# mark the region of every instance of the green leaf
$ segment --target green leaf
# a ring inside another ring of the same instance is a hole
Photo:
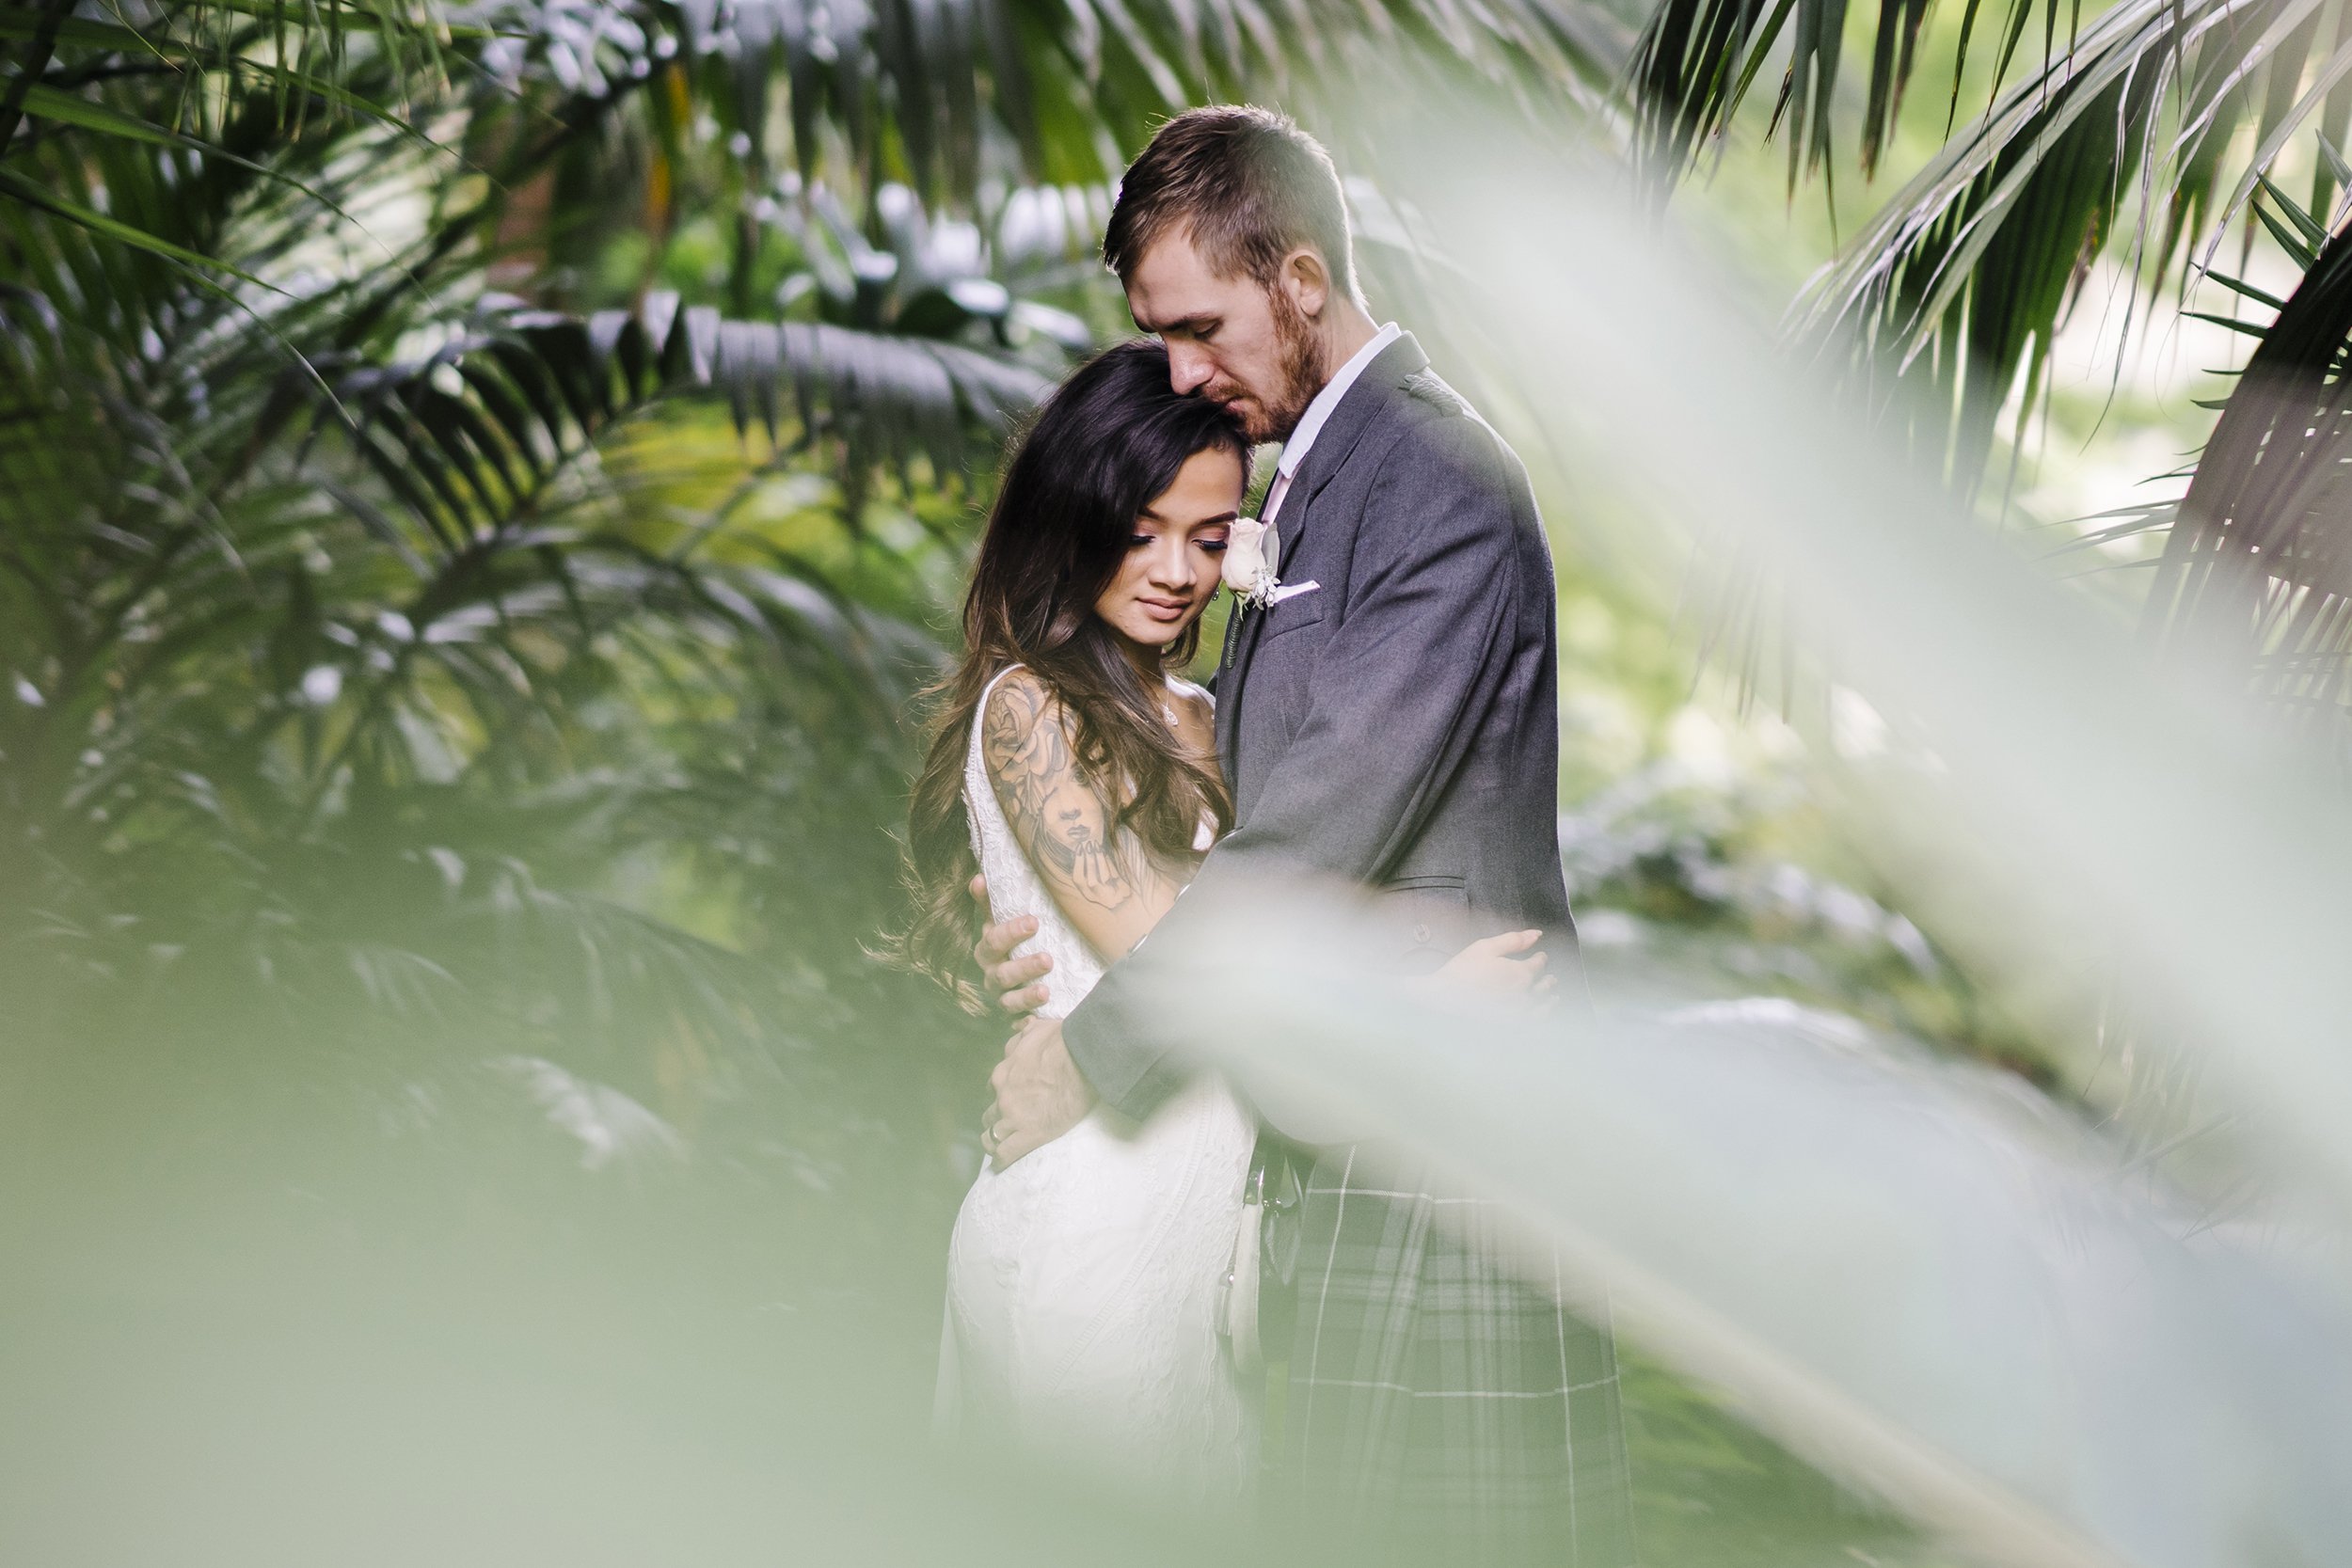
[[[95,48],[120,53],[147,52],[155,48],[144,35],[131,28],[69,17],[54,24],[58,44]],[[43,24],[43,13],[35,9],[0,6],[0,37],[37,37]]]
[[[2316,259],[2316,251],[2307,233],[2298,227],[2292,229],[2274,214],[2267,205],[2256,202],[2250,211],[2281,247],[2301,268],[2308,269]]]
[[[405,16],[389,6],[366,7],[350,0],[316,0],[315,6],[298,8],[272,0],[204,0],[207,7],[278,23],[290,15],[305,17],[308,28],[337,28],[403,35],[437,42],[453,40],[479,40],[496,38],[520,38],[530,34],[469,24],[451,24],[430,10],[423,16]]]
[[[2326,229],[2309,213],[2280,190],[2265,174],[2257,175],[2260,188],[2267,194],[2301,234],[2315,260],[2317,248],[2325,245],[2328,237]]]
[[[2348,165],[2335,144],[2323,130],[2315,133],[2316,143],[2327,169],[2339,186],[2352,188],[2352,165]]]
[[[125,114],[103,103],[44,86],[31,85],[23,89],[23,107],[30,115],[155,145],[202,147],[201,143]]]
[[[2180,313],[2185,318],[2201,321],[2259,340],[2265,335],[2266,329],[2255,324],[2209,312],[2195,310],[2185,310]]]
[[[55,196],[5,168],[0,168],[0,191],[67,219],[80,227],[136,249],[167,259],[196,270],[209,288],[217,286],[201,277],[203,270],[217,270],[278,294],[283,292],[227,262],[174,244],[118,219]]]
[[[2277,310],[2282,309],[2285,301],[2241,279],[2213,272],[2203,274],[2205,279],[2217,283],[2233,292]]]

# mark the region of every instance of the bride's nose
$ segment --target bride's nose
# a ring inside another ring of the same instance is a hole
[[[1153,587],[1173,591],[1187,591],[1195,585],[1197,569],[1184,540],[1172,536],[1164,536],[1153,546],[1147,562],[1149,580]]]

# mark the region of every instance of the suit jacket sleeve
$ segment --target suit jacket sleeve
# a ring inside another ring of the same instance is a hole
[[[1521,594],[1511,484],[1497,437],[1474,418],[1448,414],[1410,430],[1382,460],[1359,527],[1343,623],[1327,640],[1310,680],[1306,716],[1240,825],[1208,855],[1194,887],[1294,869],[1369,882],[1411,843],[1450,782],[1504,681]],[[1216,1026],[1207,997],[1193,1017],[1142,1002],[1151,962],[1148,941],[1112,969],[1064,1022],[1064,1043],[1100,1098],[1129,1117],[1146,1117],[1182,1085],[1192,1068],[1181,1045]],[[1160,927],[1170,929],[1212,902],[1180,897]]]

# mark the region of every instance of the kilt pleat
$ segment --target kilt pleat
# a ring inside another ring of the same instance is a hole
[[[1360,1167],[1356,1149],[1329,1151],[1314,1166],[1301,1204],[1296,1338],[1290,1362],[1285,1460],[1301,1516],[1343,1530],[1376,1556],[1419,1562],[1555,1563],[1580,1568],[1627,1568],[1634,1562],[1629,1478],[1613,1345],[1604,1305],[1581,1316],[1565,1307],[1556,1255],[1530,1244],[1491,1202],[1433,1188],[1425,1171],[1383,1162],[1375,1178]]]

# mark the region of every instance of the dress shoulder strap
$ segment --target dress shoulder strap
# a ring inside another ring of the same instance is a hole
[[[1009,675],[1025,667],[1017,662],[1006,666],[995,673],[985,685],[976,705],[973,717],[973,731],[976,737],[983,730],[988,705],[996,688]]]
[[[982,736],[985,731],[988,704],[996,687],[1009,675],[1025,666],[1016,663],[1007,665],[993,675],[983,689],[973,713],[967,748],[967,778],[975,776],[982,766]]]
[[[979,708],[984,710],[989,700],[997,685],[1014,672],[1025,668],[1018,662],[1005,666],[992,676],[983,689],[978,702]]]

